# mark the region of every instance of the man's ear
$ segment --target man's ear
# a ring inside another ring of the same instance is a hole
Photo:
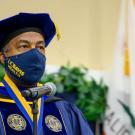
[[[1,51],[0,53],[0,61],[3,65],[4,63],[4,55]]]

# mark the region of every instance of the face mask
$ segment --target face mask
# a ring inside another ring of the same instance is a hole
[[[23,84],[24,85],[32,85],[38,82],[41,78],[43,74],[45,69],[45,65],[46,59],[44,55],[40,53],[37,49],[33,49],[31,50],[21,54],[9,57],[8,56],[5,60],[5,68],[8,75],[14,80],[18,82]]]

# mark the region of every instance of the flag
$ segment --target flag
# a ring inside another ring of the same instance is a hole
[[[106,114],[104,122],[104,129],[105,135],[133,135],[131,132],[131,120],[129,115],[128,114],[128,110],[130,113],[130,82],[129,57],[128,42],[126,36],[126,11],[126,0],[121,0],[120,9],[120,17],[118,27],[118,33],[117,38],[116,49],[114,55],[114,61],[111,76],[109,87],[109,92],[108,97]]]
[[[128,0],[128,37],[129,53],[130,68],[131,76],[130,74],[131,90],[130,105],[130,106],[133,118],[130,120],[134,121],[132,123],[132,127],[133,125],[134,129],[132,129],[132,134],[135,135],[135,0]]]

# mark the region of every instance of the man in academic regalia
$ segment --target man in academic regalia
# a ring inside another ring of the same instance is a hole
[[[4,64],[6,73],[3,80],[0,84],[0,135],[33,135],[33,121],[32,106],[32,102],[30,98],[24,98],[21,94],[22,91],[29,88],[41,86],[38,82],[41,78],[44,72],[46,64],[45,48],[47,47],[54,36],[57,32],[55,25],[48,14],[39,14],[25,13],[21,13],[1,21],[0,22],[0,61]],[[37,123],[38,135],[93,135],[85,119],[79,109],[75,106],[61,99],[54,97],[44,96],[38,99],[38,110],[39,110]]]

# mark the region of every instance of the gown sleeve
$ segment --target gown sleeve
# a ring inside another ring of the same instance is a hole
[[[0,110],[0,135],[5,135],[6,134],[5,131],[3,120],[2,114],[1,111],[1,107]],[[5,89],[2,85],[1,87],[1,81],[0,84],[0,98],[4,96],[2,95],[5,94]]]
[[[71,135],[93,135],[92,131],[91,131],[90,127],[87,122],[82,113],[76,106],[65,101],[60,101],[56,103],[56,104],[60,111],[63,117],[67,132]]]
[[[4,125],[1,112],[0,113],[0,135],[5,135],[5,131],[4,128],[5,130]]]

